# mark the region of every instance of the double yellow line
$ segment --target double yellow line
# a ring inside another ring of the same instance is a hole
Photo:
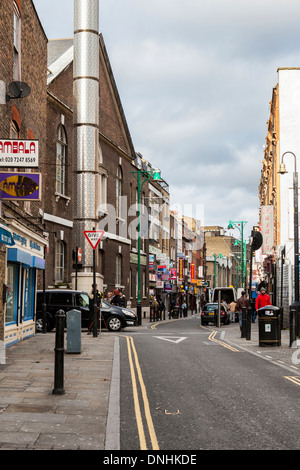
[[[214,338],[216,337],[217,332],[215,329],[209,336],[209,340],[218,344],[234,352],[239,352],[238,349],[237,349],[233,347],[228,344]]]
[[[152,450],[159,450],[158,443],[152,419],[146,390],[142,375],[134,342],[132,337],[126,337],[131,376],[133,392],[134,404],[137,425],[141,450],[147,450],[147,446],[141,410],[139,399],[137,384],[136,373],[139,382],[143,400],[145,417],[152,446]]]
[[[299,386],[300,386],[300,377],[298,376],[285,376],[286,379],[289,380]]]

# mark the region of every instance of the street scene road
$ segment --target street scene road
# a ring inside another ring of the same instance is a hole
[[[120,338],[121,376],[121,449],[129,449],[136,450],[141,448],[166,450],[196,450],[255,449],[260,450],[299,449],[299,417],[297,411],[299,407],[299,382],[288,380],[291,375],[288,365],[270,363],[266,360],[226,341],[228,331],[239,328],[235,323],[222,327],[222,335],[225,339],[220,339],[220,331],[213,333],[213,328],[201,327],[200,318],[196,315],[184,320],[162,322],[142,331],[126,333],[126,337]],[[144,384],[145,391],[140,390],[139,379],[134,386],[128,378],[131,376],[128,352],[134,347],[136,352],[138,363]],[[132,391],[136,386],[139,397],[141,418],[135,411],[135,402]],[[145,394],[149,402],[150,418],[145,415]],[[139,424],[143,427],[146,444],[139,438]],[[151,431],[156,439],[151,441]]]

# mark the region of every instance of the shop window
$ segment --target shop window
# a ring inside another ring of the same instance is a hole
[[[18,289],[19,269],[17,265],[12,264],[8,263],[7,270],[7,286],[6,309],[6,316],[5,320],[6,324],[10,324],[17,323],[17,318],[18,296]]]
[[[59,124],[58,130],[58,134],[56,148],[56,192],[62,195],[66,195],[66,187],[65,183],[66,179],[66,164],[67,146],[67,142],[66,133],[63,126]]]

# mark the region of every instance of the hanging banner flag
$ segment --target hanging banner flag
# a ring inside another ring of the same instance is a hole
[[[179,277],[179,281],[182,281],[183,279],[183,260],[184,262],[183,258],[179,258],[179,275],[178,273]]]
[[[262,251],[263,254],[267,255],[272,253],[274,242],[274,234],[273,230],[274,230],[274,205],[269,205],[267,206],[261,206],[261,232],[263,240]]]
[[[171,279],[175,279],[176,281],[177,275],[177,269],[173,268],[170,270],[171,278]]]
[[[195,278],[195,263],[191,263],[191,280],[194,280]]]

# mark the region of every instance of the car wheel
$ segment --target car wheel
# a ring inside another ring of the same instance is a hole
[[[113,331],[115,332],[120,331],[122,327],[122,323],[120,319],[118,317],[114,316],[113,316],[109,318],[107,322],[107,326],[109,330],[109,331]]]
[[[39,333],[43,333],[43,320],[44,319],[40,318],[36,320],[36,332]],[[50,321],[46,320],[46,331],[48,332],[52,330],[53,328],[49,322]]]

